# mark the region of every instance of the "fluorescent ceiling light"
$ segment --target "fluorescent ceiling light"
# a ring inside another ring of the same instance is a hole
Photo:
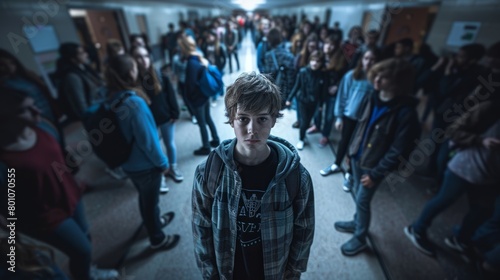
[[[267,3],[266,2],[265,0],[233,0],[232,3],[233,3],[240,6],[243,9],[247,11],[252,11],[260,5],[263,4]]]

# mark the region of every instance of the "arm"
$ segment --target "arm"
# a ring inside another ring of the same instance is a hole
[[[168,160],[165,156],[160,146],[159,139],[157,132],[156,124],[150,110],[144,101],[140,97],[132,96],[125,103],[134,112],[130,114],[130,118],[133,140],[139,148],[152,163],[161,170],[166,170],[168,167]]]
[[[205,165],[201,165],[196,168],[192,192],[192,226],[194,245],[194,251],[197,264],[202,273],[203,279],[219,279],[219,273],[217,268],[214,244],[211,218],[212,212],[213,197],[208,192],[207,188],[204,187],[203,175],[205,171]]]
[[[313,183],[310,176],[306,169],[301,164],[301,178],[300,189],[293,202],[294,220],[293,238],[290,249],[285,275],[285,279],[299,279],[301,273],[306,271],[311,246],[313,241],[315,224]]]
[[[380,182],[384,177],[387,174],[396,168],[401,162],[401,157],[406,158],[413,149],[415,145],[415,141],[419,139],[420,135],[420,126],[417,114],[413,108],[412,108],[403,113],[400,112],[396,118],[397,125],[393,140],[387,151],[376,166],[368,173],[369,176],[374,183]]]
[[[287,103],[291,102],[292,99],[296,96],[298,91],[300,90],[302,83],[303,72],[301,71],[300,71],[297,76],[297,78],[295,82],[295,84],[292,89],[287,98]]]
[[[167,102],[170,113],[172,119],[178,119],[180,114],[180,111],[175,92],[169,78],[164,76],[162,78],[163,82],[162,84],[163,90],[166,96],[166,102]]]
[[[342,119],[344,111],[348,97],[349,91],[350,82],[349,75],[345,75],[342,79],[339,86],[337,94],[337,98],[335,103],[334,114],[337,118],[337,122],[342,122]]]

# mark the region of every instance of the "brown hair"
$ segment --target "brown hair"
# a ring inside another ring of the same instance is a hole
[[[303,44],[300,54],[299,68],[306,66],[309,61],[309,58],[310,54],[308,48],[309,43],[311,42],[315,42],[317,46],[318,49],[319,45],[319,41],[317,36],[315,33],[311,33],[313,34],[309,35]]]
[[[130,76],[130,72],[136,64],[135,60],[129,55],[125,54],[126,55],[120,55],[110,58],[107,68],[105,72],[105,77],[110,93],[113,94],[119,91],[130,90],[136,92],[138,96],[142,97],[146,102],[147,104],[151,104],[149,97],[145,94],[141,88],[137,87],[137,82],[133,80]]]
[[[333,35],[329,35],[325,40],[325,44],[327,42],[334,45],[335,46],[334,51],[330,54],[325,53],[325,57],[328,57],[328,64],[325,65],[325,70],[328,71],[332,70],[336,71],[340,71],[346,67],[347,65],[347,61],[344,55],[340,46],[340,40],[336,39],[337,38]]]
[[[364,55],[368,52],[371,52],[375,57],[375,62],[379,61],[381,57],[381,53],[380,49],[376,48],[367,48],[363,53],[359,59],[357,64],[354,70],[353,71],[353,78],[356,80],[361,80],[366,74],[363,69],[363,59]]]
[[[226,94],[224,99],[226,111],[225,115],[229,119],[226,123],[230,124],[234,121],[238,107],[243,110],[253,113],[258,113],[263,109],[268,108],[271,116],[275,118],[279,118],[283,116],[280,112],[281,108],[282,99],[279,88],[269,79],[265,75],[254,72],[243,73],[236,79],[234,83],[227,88]]]
[[[403,59],[397,58],[390,58],[377,63],[373,66],[368,73],[368,78],[371,83],[373,83],[376,76],[380,74],[389,79],[391,86],[390,90],[397,96],[408,95],[412,93],[415,76],[415,71],[413,66],[407,61]]]
[[[139,78],[141,82],[141,86],[146,90],[153,89],[155,94],[156,95],[160,94],[162,90],[162,88],[160,80],[157,75],[153,65],[152,61],[152,59],[149,67],[145,72],[139,71]],[[139,49],[143,49],[149,54],[148,50],[144,47],[140,46],[135,46],[130,50],[130,54],[133,56],[135,52]],[[152,84],[151,82],[152,79]]]
[[[303,41],[303,37],[304,37],[302,33],[301,32],[297,32],[292,36],[291,43],[291,50],[292,54],[296,55],[301,51],[297,49],[296,48],[295,46],[297,41]]]

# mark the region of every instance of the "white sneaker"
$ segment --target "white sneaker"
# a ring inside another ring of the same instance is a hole
[[[90,279],[93,280],[107,280],[118,279],[120,275],[119,275],[118,271],[117,271],[113,269],[100,269],[98,268],[94,265],[92,265],[90,269]]]
[[[127,178],[128,177],[126,173],[125,173],[121,167],[118,167],[113,169],[107,168],[105,170],[109,175],[118,180],[123,180]]]
[[[195,116],[192,116],[192,122],[193,124],[197,124],[198,122]]]
[[[160,189],[160,193],[163,194],[168,193],[169,191],[169,187],[167,185],[166,179],[163,175],[162,178],[162,180]]]
[[[176,182],[178,183],[183,181],[184,179],[184,177],[178,168],[177,164],[172,164],[169,170],[168,175],[169,176]]]
[[[303,150],[304,146],[305,146],[305,142],[304,141],[300,141],[296,144],[296,148],[299,150]]]

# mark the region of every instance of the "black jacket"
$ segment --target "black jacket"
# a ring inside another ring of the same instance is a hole
[[[388,173],[397,168],[402,161],[401,158],[407,159],[419,139],[421,131],[417,113],[415,109],[418,102],[415,98],[407,96],[397,97],[386,103],[389,108],[370,128],[362,144],[365,129],[367,129],[375,103],[381,103],[378,97],[379,92],[374,92],[369,100],[367,105],[353,135],[351,142],[349,153],[352,156],[356,155],[361,145],[363,145],[363,149],[359,159],[359,163],[361,168],[369,170],[369,175],[372,180],[377,183],[381,181]]]
[[[290,102],[295,96],[299,102],[306,103],[319,103],[321,94],[322,93],[325,82],[324,72],[320,70],[314,71],[309,67],[302,67],[299,72],[296,79],[295,84],[287,99]]]
[[[180,114],[179,106],[176,97],[175,92],[170,81],[167,77],[163,77],[158,71],[157,74],[158,78],[162,84],[162,90],[159,94],[155,94],[152,86],[147,89],[145,85],[144,89],[146,93],[151,100],[151,104],[149,106],[157,126],[161,125],[167,122],[171,119],[178,119]]]

